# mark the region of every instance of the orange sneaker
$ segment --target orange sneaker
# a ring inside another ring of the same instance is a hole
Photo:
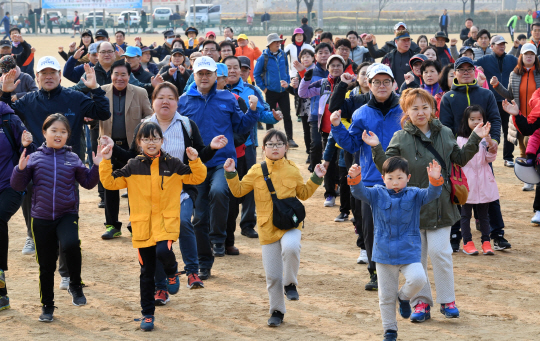
[[[494,253],[491,247],[491,245],[489,241],[486,241],[482,243],[482,250],[484,255],[494,255]]]
[[[469,255],[478,255],[478,250],[476,249],[474,244],[473,241],[470,241],[463,245],[463,252]]]

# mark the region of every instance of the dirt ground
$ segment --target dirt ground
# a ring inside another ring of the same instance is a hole
[[[363,290],[368,278],[367,266],[355,264],[359,253],[353,227],[350,222],[336,223],[332,220],[339,214],[339,207],[323,208],[323,190],[319,189],[305,204],[308,213],[303,237],[299,283],[300,302],[287,302],[288,311],[283,325],[275,330],[265,326],[268,318],[268,300],[259,242],[236,234],[240,255],[216,259],[212,274],[202,290],[188,290],[183,276],[181,289],[165,307],[156,307],[156,329],[151,333],[143,333],[134,319],[140,317],[139,292],[139,264],[128,233],[113,241],[102,241],[99,236],[104,232],[104,211],[97,208],[98,196],[96,189],[81,191],[80,235],[83,255],[82,277],[87,286],[84,290],[89,304],[81,308],[73,306],[68,292],[57,289],[61,276],[56,276],[55,288],[56,302],[55,321],[49,325],[38,322],[40,312],[38,266],[33,256],[22,256],[21,251],[26,235],[23,217],[20,211],[10,221],[9,270],[6,274],[12,309],[0,312],[1,340],[74,340],[120,339],[135,340],[147,339],[236,340],[381,340],[382,332],[377,293]],[[460,253],[453,254],[457,303],[461,313],[460,319],[445,319],[434,307],[431,320],[420,325],[399,318],[399,340],[540,340],[539,308],[540,280],[540,252],[536,247],[540,227],[531,225],[533,192],[522,192],[520,183],[511,169],[503,167],[501,156],[494,165],[499,186],[507,239],[513,244],[511,250],[496,253],[493,257],[479,256],[473,257]],[[67,46],[72,40],[66,37],[29,37],[28,41],[37,48],[37,58],[46,55],[57,56],[57,45]],[[305,162],[306,157],[301,124],[294,120],[295,140],[301,147],[288,152],[289,158],[296,162],[306,180],[309,176]],[[120,221],[128,223],[127,200],[122,199]],[[145,36],[144,41],[161,41],[162,36]],[[257,46],[264,46],[265,37],[256,37]],[[176,242],[174,248],[180,263],[182,259]],[[480,234],[474,230],[474,241],[480,241]],[[380,36],[379,43],[389,37]],[[133,42],[133,34],[127,41]],[[283,129],[281,122],[277,127]]]

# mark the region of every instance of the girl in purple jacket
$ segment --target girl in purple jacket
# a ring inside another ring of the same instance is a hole
[[[18,165],[14,169],[11,176],[11,187],[17,191],[23,191],[31,180],[34,185],[31,213],[32,221],[32,230],[36,251],[36,256],[39,266],[40,293],[42,306],[42,313],[38,321],[47,322],[52,322],[54,309],[54,274],[56,266],[58,243],[66,255],[66,260],[70,276],[69,292],[72,296],[72,301],[75,306],[86,305],[86,299],[83,293],[81,281],[81,251],[78,233],[78,204],[77,183],[88,190],[96,186],[99,180],[99,164],[102,158],[100,147],[97,154],[93,156],[94,166],[90,170],[85,167],[77,155],[71,151],[71,147],[65,145],[71,133],[69,122],[62,114],[51,114],[45,121],[42,127],[45,143],[34,153],[28,156],[23,151]]]

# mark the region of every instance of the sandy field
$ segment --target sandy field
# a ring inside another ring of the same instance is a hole
[[[38,322],[40,312],[38,266],[33,256],[22,256],[21,251],[26,235],[26,228],[20,210],[10,221],[9,270],[6,274],[12,309],[0,312],[0,340],[140,340],[144,339],[191,340],[381,340],[382,332],[377,293],[363,290],[369,278],[366,266],[355,264],[359,251],[351,222],[336,223],[332,220],[339,214],[339,207],[323,208],[323,188],[305,203],[308,214],[303,236],[299,285],[300,302],[287,302],[288,311],[281,327],[274,329],[267,327],[268,301],[259,240],[245,238],[237,231],[237,245],[242,254],[217,259],[203,290],[190,290],[186,288],[187,279],[183,276],[181,289],[165,307],[156,307],[156,329],[150,333],[143,333],[134,319],[140,317],[139,292],[139,264],[126,229],[122,238],[104,242],[99,236],[104,232],[104,211],[97,208],[98,200],[97,190],[81,190],[80,234],[83,256],[82,277],[87,286],[84,290],[88,301],[85,307],[73,307],[69,293],[58,289],[60,275],[55,278],[55,320],[51,325]],[[540,340],[539,306],[540,284],[540,251],[536,248],[540,227],[531,225],[533,192],[521,192],[521,182],[515,177],[512,169],[503,167],[502,156],[493,164],[499,186],[507,239],[512,243],[512,250],[498,252],[492,257],[483,256],[471,257],[460,252],[453,255],[457,301],[461,314],[460,319],[445,319],[434,306],[431,321],[416,325],[399,317],[399,340]],[[37,58],[46,55],[57,55],[57,46],[62,45],[66,48],[72,40],[67,35],[54,37],[25,37],[37,50]],[[309,176],[305,162],[306,157],[301,124],[294,120],[295,139],[301,148],[289,151],[289,158],[296,162],[306,180]],[[120,219],[126,225],[128,221],[127,200],[122,198]],[[162,35],[144,36],[144,41],[162,41]],[[263,46],[265,37],[256,37],[257,46]],[[174,248],[182,269],[180,253],[176,242]],[[479,231],[473,231],[474,241],[480,241]],[[380,36],[378,42],[383,43],[388,37]],[[132,44],[134,34],[127,38]],[[283,129],[281,122],[277,127]]]

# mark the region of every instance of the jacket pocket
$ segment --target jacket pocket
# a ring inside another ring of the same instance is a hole
[[[400,207],[401,211],[400,218],[402,222],[402,223],[409,224],[412,218],[413,206],[414,203],[412,201],[406,200],[405,199],[400,201]]]
[[[296,181],[295,181],[291,179],[282,179],[281,182],[282,185],[284,190],[282,194],[283,198],[296,197],[296,185],[297,185]]]
[[[174,211],[164,211],[163,214],[164,228],[167,233],[179,233],[180,229],[180,211],[172,210]]]
[[[256,200],[261,201],[269,201],[271,200],[271,196],[268,188],[266,182],[256,182],[254,186],[254,193]]]
[[[139,241],[147,241],[150,237],[150,231],[151,227],[149,223],[149,215],[143,214],[130,214],[130,218],[132,229],[132,235],[133,233],[132,239]]]

